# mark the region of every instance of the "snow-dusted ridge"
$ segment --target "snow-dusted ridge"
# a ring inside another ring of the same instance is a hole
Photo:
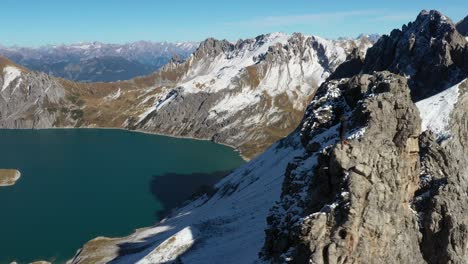
[[[365,35],[359,39],[328,40],[323,38],[298,33],[288,34],[276,32],[238,41],[234,44],[224,40],[207,39],[185,62],[173,62],[163,67],[162,74],[177,76],[174,85],[164,87],[164,91],[152,100],[153,104],[146,106],[137,119],[136,127],[144,129],[163,128],[169,134],[180,133],[189,134],[195,131],[209,139],[214,137],[219,140],[228,136],[232,138],[223,142],[237,148],[243,145],[246,140],[263,149],[293,130],[299,123],[306,106],[319,85],[328,78],[337,67],[355,52],[362,57],[372,44]],[[176,111],[185,116],[179,121],[196,119],[194,123],[201,123],[191,127],[189,132],[184,127],[178,130],[175,125],[169,126],[168,121]],[[169,97],[171,89],[178,91],[178,97]],[[161,104],[166,98],[170,98],[172,103]],[[221,127],[213,132],[212,127]],[[278,133],[270,131],[282,130]]]
[[[435,133],[439,139],[446,138],[450,136],[450,132],[448,128],[450,120],[450,115],[454,107],[457,102],[459,95],[459,85],[465,81],[466,79],[461,82],[435,95],[415,103],[419,110],[422,122],[421,126],[423,131],[429,130]]]

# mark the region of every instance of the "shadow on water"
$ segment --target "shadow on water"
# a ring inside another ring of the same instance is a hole
[[[214,185],[231,172],[231,171],[222,171],[210,173],[199,173],[185,174],[169,173],[161,175],[154,175],[149,183],[150,191],[156,200],[160,201],[163,206],[162,210],[156,211],[156,215],[160,220],[169,215],[170,215],[171,211],[189,201],[206,194],[210,196],[216,192]],[[151,241],[151,236],[139,242],[124,243],[119,245],[119,249],[118,256],[109,263],[117,263],[121,257],[131,254],[139,253],[149,249],[152,246],[154,246],[154,241]],[[179,230],[175,229],[168,232],[162,236],[169,237]],[[174,261],[170,261],[166,263],[182,263],[181,255]],[[190,250],[188,249],[184,253]]]
[[[175,208],[181,205],[186,201],[191,200],[204,194],[209,194],[214,191],[213,186],[221,179],[230,173],[232,171],[217,171],[219,172],[207,173],[199,173],[185,174],[169,173],[162,175],[154,175],[150,182],[150,191],[156,200],[160,201],[163,207],[162,210],[156,211],[156,216],[161,219],[167,216]]]

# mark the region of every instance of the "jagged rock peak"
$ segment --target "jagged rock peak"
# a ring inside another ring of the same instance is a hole
[[[413,99],[420,100],[435,94],[459,82],[468,75],[468,51],[467,40],[457,31],[453,22],[441,13],[435,10],[427,11],[423,10],[414,21],[403,26],[401,30],[395,29],[388,35],[382,36],[376,44],[368,50],[363,67],[363,73],[386,70],[409,77],[409,85],[412,91]]]
[[[465,17],[465,18],[460,21],[456,24],[456,27],[459,33],[465,36],[468,36],[468,16]]]
[[[413,193],[418,187],[419,160],[417,138],[420,132],[420,120],[418,112],[411,98],[405,78],[386,72],[377,72],[372,75],[363,74],[350,78],[326,82],[320,87],[306,113],[301,126],[301,142],[309,154],[296,159],[287,166],[280,202],[273,207],[267,220],[270,227],[267,229],[263,256],[274,263],[423,263],[423,257],[419,250],[419,235],[415,217],[409,206]],[[344,119],[347,124],[346,132],[339,138]]]
[[[213,38],[209,38],[201,42],[199,46],[195,52],[195,57],[198,57],[206,55],[212,56],[216,56],[222,53],[224,53],[233,50],[234,46],[233,44],[226,40],[218,40]]]

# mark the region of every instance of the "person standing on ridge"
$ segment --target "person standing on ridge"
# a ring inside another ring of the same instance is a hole
[[[343,148],[343,145],[349,144],[346,138],[346,134],[347,124],[346,119],[344,115],[342,115],[339,117],[340,123],[340,129],[339,133],[341,145],[342,145],[341,147]]]

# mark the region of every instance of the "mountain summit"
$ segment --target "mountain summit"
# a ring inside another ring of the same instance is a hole
[[[408,77],[412,95],[415,100],[423,99],[435,94],[463,80],[468,72],[468,53],[467,40],[457,30],[454,23],[447,17],[435,10],[429,11],[424,10],[417,16],[416,20],[403,26],[401,30],[395,29],[388,35],[382,36],[379,40],[367,53],[362,71],[366,73],[385,70]]]

